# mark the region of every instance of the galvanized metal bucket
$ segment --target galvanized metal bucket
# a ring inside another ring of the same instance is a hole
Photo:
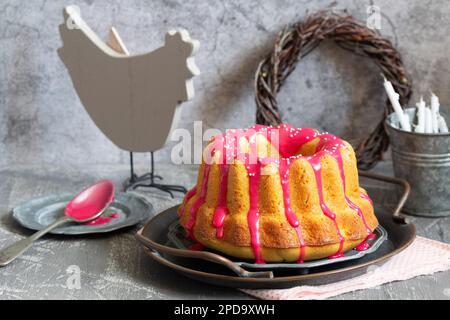
[[[409,214],[431,217],[450,216],[450,134],[426,134],[406,132],[399,129],[399,122],[395,113],[388,115],[385,123],[387,132],[390,138],[394,170],[395,176],[407,180],[411,186],[411,193],[409,198],[404,207],[404,211]],[[415,108],[409,108],[405,110],[412,119],[415,113]],[[445,119],[450,119],[449,114],[444,114]]]

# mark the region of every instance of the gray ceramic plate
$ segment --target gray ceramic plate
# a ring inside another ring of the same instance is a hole
[[[153,206],[147,201],[141,197],[131,193],[121,193],[115,194],[115,200],[102,216],[109,216],[114,212],[118,216],[105,224],[91,225],[72,223],[68,223],[57,228],[50,232],[54,234],[61,234],[72,235],[110,232],[122,228],[134,225],[148,219],[154,211]],[[64,209],[68,202],[75,197],[75,194],[62,194],[58,195],[46,196],[33,199],[13,209],[13,218],[26,228],[36,230],[40,230],[52,223],[59,217],[64,214]]]
[[[243,261],[235,261],[236,264],[243,267],[258,270],[290,269],[307,269],[341,262],[360,258],[367,254],[374,253],[387,238],[387,231],[382,226],[378,226],[374,232],[375,237],[367,242],[370,247],[364,251],[350,250],[344,253],[343,257],[332,259],[327,258],[311,261],[306,261],[302,264],[296,263],[273,263],[259,264]],[[179,249],[183,249],[188,250],[189,246],[193,244],[193,242],[187,239],[184,229],[180,226],[178,219],[170,225],[168,229],[168,239],[171,241],[165,245],[172,245]]]

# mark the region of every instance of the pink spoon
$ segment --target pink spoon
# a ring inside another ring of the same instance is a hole
[[[80,193],[73,199],[69,202],[64,211],[65,215],[56,220],[56,221],[47,227],[35,233],[31,236],[25,239],[19,241],[7,247],[0,251],[0,267],[6,266],[29,248],[33,243],[35,241],[56,227],[68,222],[73,221],[80,223],[83,223],[91,221],[99,217],[108,207],[112,203],[114,199],[115,188],[112,182],[108,180],[103,180],[86,189]]]

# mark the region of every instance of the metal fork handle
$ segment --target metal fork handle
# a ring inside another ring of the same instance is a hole
[[[50,225],[43,229],[24,239],[20,240],[5,248],[0,251],[0,267],[4,267],[13,261],[19,256],[32,246],[33,243],[47,233],[58,226],[67,222],[71,221],[71,219],[65,216],[63,216]]]
[[[185,250],[173,248],[158,244],[147,238],[142,235],[143,228],[136,233],[136,238],[142,243],[151,249],[158,252],[162,252],[170,255],[182,257],[189,258],[201,259],[216,263],[226,267],[241,277],[264,278],[273,278],[274,276],[272,271],[258,271],[254,272],[246,270],[237,264],[230,260],[220,255],[211,252],[195,251]]]

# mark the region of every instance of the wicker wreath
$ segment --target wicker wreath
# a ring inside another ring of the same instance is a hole
[[[400,96],[401,105],[406,105],[411,96],[411,81],[406,72],[400,55],[389,40],[384,38],[378,33],[344,12],[339,13],[328,10],[318,12],[308,16],[305,20],[287,27],[278,34],[273,50],[260,62],[255,77],[256,102],[257,106],[256,119],[257,124],[272,125],[277,125],[282,122],[277,101],[277,95],[287,78],[296,67],[300,59],[307,55],[324,40],[328,39],[332,40],[340,47],[356,54],[371,58],[380,69],[382,74],[391,82]],[[372,132],[359,143],[356,149],[359,168],[365,170],[370,169],[381,159],[389,144],[389,140],[384,125],[384,118],[391,112],[392,107],[387,100],[383,118]]]

